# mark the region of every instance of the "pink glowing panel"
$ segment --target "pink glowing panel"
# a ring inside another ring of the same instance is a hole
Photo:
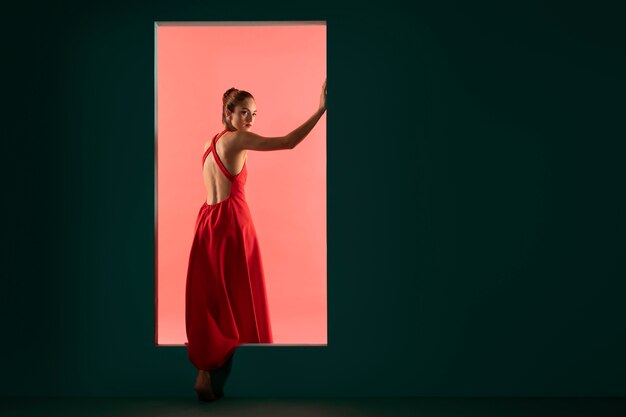
[[[221,117],[222,94],[231,87],[249,91],[255,96],[258,112],[253,131],[264,136],[281,136],[298,127],[317,110],[322,83],[326,77],[326,25],[322,22],[277,23],[161,24],[156,25],[156,108],[157,185],[156,345],[183,345],[187,341],[185,329],[185,287],[187,267],[196,217],[206,197],[202,183],[201,164],[204,144],[222,130]],[[274,340],[275,344],[327,344],[326,264],[326,114],[309,135],[296,149],[271,152],[248,151],[246,194],[261,246]]]

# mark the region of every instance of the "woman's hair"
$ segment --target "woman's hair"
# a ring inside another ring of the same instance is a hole
[[[226,91],[223,96],[222,119],[223,124],[229,127],[226,117],[226,109],[232,112],[234,112],[236,106],[242,103],[246,99],[250,98],[254,100],[254,97],[248,92],[243,90],[239,90],[233,87]]]

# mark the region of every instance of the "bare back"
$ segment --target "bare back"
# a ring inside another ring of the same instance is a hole
[[[203,178],[205,189],[207,194],[206,201],[208,205],[216,204],[228,198],[230,194],[231,182],[220,169],[213,155],[209,155],[206,159],[203,166]],[[234,176],[241,172],[247,157],[247,150],[236,151],[233,143],[235,132],[226,132],[216,141],[215,149],[210,152],[212,153],[216,151],[226,170]],[[211,140],[204,145],[204,152],[211,146]]]

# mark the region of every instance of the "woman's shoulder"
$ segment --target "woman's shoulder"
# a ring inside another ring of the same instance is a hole
[[[228,131],[224,133],[223,134],[219,139],[217,143],[218,143],[219,149],[225,149],[229,150],[234,147],[233,146],[235,142],[237,139],[239,132],[235,130],[236,131]]]

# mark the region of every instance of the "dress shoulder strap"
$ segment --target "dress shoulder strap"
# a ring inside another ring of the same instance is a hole
[[[217,135],[212,139],[211,144],[206,150],[203,155],[202,160],[202,166],[204,166],[205,161],[208,155],[211,151],[213,147],[213,141]]]
[[[203,159],[203,166],[208,155],[212,151],[216,162],[220,169],[227,178],[231,181],[233,181],[235,177],[228,171],[222,162],[216,150],[216,146],[217,140],[223,136],[229,130],[225,130],[213,137],[210,147],[204,152]]]

